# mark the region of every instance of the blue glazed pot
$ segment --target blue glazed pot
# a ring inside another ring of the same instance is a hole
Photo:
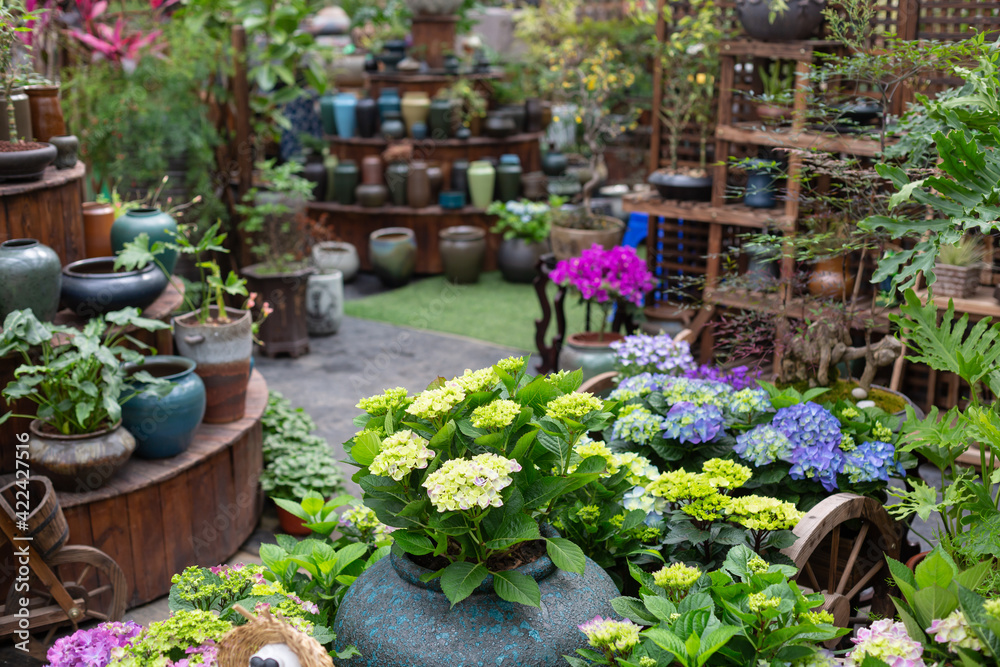
[[[356,113],[357,99],[354,95],[347,93],[340,93],[334,98],[333,103],[337,134],[340,138],[353,138],[356,133]]]
[[[341,604],[333,627],[337,650],[354,644],[362,655],[342,662],[353,667],[438,667],[442,665],[516,665],[524,667],[566,665],[563,655],[572,655],[587,642],[577,626],[598,616],[612,616],[610,601],[619,594],[609,575],[588,557],[583,576],[558,570],[547,556],[516,570],[538,581],[541,592],[541,609],[504,601],[493,592],[491,575],[473,594],[452,608],[440,587],[440,578],[422,583],[420,576],[431,571],[392,554],[371,566],[351,585]]]
[[[401,99],[397,89],[393,88],[383,88],[379,96],[377,102],[380,119],[385,120],[387,112],[393,112],[397,114],[401,114]]]
[[[178,232],[178,224],[173,217],[157,208],[147,208],[143,207],[130,210],[115,220],[111,228],[111,243],[113,252],[117,254],[122,250],[125,243],[132,241],[143,232],[148,234],[150,247],[157,241],[168,243],[175,243],[175,238],[167,232]],[[177,252],[173,250],[165,250],[158,258],[169,274],[172,274],[177,260]]]
[[[751,160],[747,168],[747,178],[746,191],[744,197],[744,205],[756,208],[773,208],[777,202],[775,192],[775,182],[776,178],[771,166],[771,162],[763,160]]]
[[[113,267],[115,259],[111,257],[81,259],[62,268],[61,301],[78,316],[89,317],[130,307],[145,308],[157,300],[168,284],[168,278],[159,267],[148,263],[144,268],[131,271],[115,271]]]
[[[145,371],[156,377],[169,381],[173,386],[172,392],[162,398],[151,392],[140,393],[122,405],[122,424],[136,439],[136,456],[149,459],[172,457],[186,450],[192,442],[195,431],[201,422],[206,410],[206,393],[203,381],[195,372],[196,362],[184,357],[163,355],[147,357],[142,364],[124,364],[130,388],[125,391],[130,393],[134,389],[141,389],[145,384],[132,379],[134,373]]]

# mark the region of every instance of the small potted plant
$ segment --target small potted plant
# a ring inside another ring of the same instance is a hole
[[[196,263],[199,281],[187,283],[184,293],[184,313],[173,319],[175,343],[180,354],[197,364],[195,371],[209,389],[203,420],[208,423],[228,423],[244,417],[246,391],[250,376],[254,333],[262,320],[255,322],[249,309],[254,305],[255,295],[248,294],[245,281],[232,271],[224,278],[217,262],[211,258],[213,253],[228,253],[223,244],[227,234],[218,232],[221,223],[216,222],[204,233],[196,244],[191,242],[185,230],[171,234],[175,242],[167,243],[159,241],[150,246],[148,237],[143,233],[134,241],[126,243],[114,266],[129,269],[155,264],[163,275],[170,275],[160,258],[166,250],[205,259]],[[225,302],[227,298],[247,297],[242,309],[228,307]],[[261,308],[261,315],[266,318],[272,308],[265,302]]]
[[[123,362],[139,363],[144,356],[133,348],[151,349],[126,332],[128,326],[151,332],[169,328],[167,324],[141,317],[138,308],[128,308],[89,320],[81,330],[39,321],[29,309],[14,311],[6,317],[0,337],[0,358],[16,352],[24,362],[15,372],[15,377],[1,392],[8,404],[23,398],[39,406],[34,415],[5,413],[0,418],[0,424],[12,417],[31,418],[28,451],[33,469],[49,477],[57,490],[83,492],[101,487],[123,466],[135,449],[135,439],[122,425],[122,406],[142,390],[128,386]],[[137,371],[131,377],[145,385],[144,389],[166,395],[171,389],[171,384],[144,371]]]
[[[655,279],[648,269],[645,261],[638,256],[633,248],[619,246],[609,249],[594,245],[578,257],[560,260],[548,277],[558,285],[572,287],[588,305],[599,306],[600,324],[597,332],[578,332],[569,336],[559,356],[559,367],[570,370],[582,368],[585,379],[614,369],[616,354],[610,344],[623,339],[621,333],[605,332],[612,307],[623,309],[642,308],[646,294],[656,285]]]
[[[707,201],[711,197],[712,177],[707,167],[707,142],[713,128],[715,108],[715,83],[719,65],[719,45],[722,38],[720,10],[710,0],[699,0],[692,4],[692,12],[677,19],[670,34],[661,42],[654,40],[652,45],[662,64],[663,77],[660,115],[667,137],[668,165],[651,173],[648,179],[665,199]],[[678,153],[684,134],[690,130],[694,124],[698,133],[699,159],[696,167],[681,165]],[[671,12],[668,6],[664,11]]]
[[[971,298],[978,290],[984,253],[981,243],[974,237],[970,235],[962,238],[957,244],[941,246],[934,267],[935,282],[929,286],[935,297]]]
[[[282,531],[292,535],[309,535],[313,531],[304,527],[302,519],[295,516],[283,507],[279,500],[298,503],[311,493],[318,494],[321,498],[329,499],[343,490],[341,481],[342,474],[328,447],[303,446],[296,449],[288,449],[265,467],[260,476],[261,489],[277,503],[278,516]]]
[[[239,229],[251,240],[251,252],[260,262],[243,268],[242,273],[248,280],[249,287],[274,307],[273,315],[262,323],[259,333],[261,351],[268,356],[283,353],[298,356],[309,351],[305,294],[308,276],[316,270],[309,262],[303,260],[305,237],[304,207],[312,198],[312,184],[300,176],[301,165],[291,161],[277,167],[272,160],[257,163],[260,184],[248,191],[237,211],[243,218]]]
[[[7,129],[9,140],[0,142],[0,182],[11,180],[35,180],[41,177],[45,168],[55,160],[57,153],[56,147],[48,143],[19,140],[13,112],[13,95],[16,83],[25,67],[19,51],[26,48],[18,37],[20,33],[31,29],[25,26],[38,17],[33,13],[27,12],[21,0],[16,0],[0,5],[0,92],[3,96],[0,100],[0,120]]]
[[[487,100],[475,87],[471,81],[465,78],[458,78],[448,90],[449,98],[457,108],[461,125],[467,132],[463,132],[460,128],[456,135],[460,138],[471,136],[480,136],[482,129],[482,122],[487,113]]]
[[[759,69],[759,75],[762,85],[762,93],[758,96],[754,96],[755,109],[759,119],[766,125],[779,125],[787,121],[791,120],[793,112],[795,73],[794,64],[790,61],[775,60],[768,67]]]
[[[548,240],[551,227],[552,210],[563,204],[563,199],[552,197],[547,204],[525,200],[502,202],[494,201],[487,210],[487,214],[497,216],[492,232],[502,234],[503,238],[497,256],[498,266],[505,281],[519,283],[530,283],[537,275],[537,264],[541,256],[549,250]]]

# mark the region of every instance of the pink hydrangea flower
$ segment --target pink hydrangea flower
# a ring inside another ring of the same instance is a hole
[[[903,623],[889,619],[876,620],[869,628],[861,628],[851,640],[856,647],[848,654],[846,663],[847,667],[859,667],[867,654],[886,662],[891,667],[927,667],[922,659],[923,647],[921,643],[910,638]]]

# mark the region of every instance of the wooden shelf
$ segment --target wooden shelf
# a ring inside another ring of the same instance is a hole
[[[881,151],[881,146],[877,140],[862,138],[856,138],[805,130],[794,130],[790,128],[776,128],[762,129],[760,125],[752,123],[741,123],[732,125],[719,125],[716,129],[716,137],[730,142],[766,146],[807,150],[813,149],[817,150],[852,154],[858,156],[873,157]]]
[[[439,206],[430,206],[422,208],[417,208],[406,206],[393,206],[387,205],[379,207],[366,207],[359,205],[345,205],[334,202],[309,202],[308,208],[320,211],[335,213],[345,213],[365,215],[408,216],[432,216],[436,217],[445,216],[486,216],[485,210],[471,206],[467,206],[460,209],[445,209]]]
[[[980,285],[975,296],[966,299],[936,296],[934,302],[938,310],[944,311],[948,308],[949,300],[953,302],[956,314],[968,313],[972,317],[1000,317],[1000,304],[993,295],[995,286],[988,286]],[[916,291],[916,293],[923,303],[927,303],[928,295],[927,289]]]
[[[786,304],[778,294],[723,287],[704,291],[704,303],[717,306],[761,312],[782,313],[789,318],[800,319],[815,317],[815,313],[809,312],[816,308],[816,300],[800,297],[793,298]],[[858,306],[852,318],[852,325],[861,328],[873,323],[876,328],[888,324],[888,314],[896,309],[885,309],[873,314],[869,302],[866,297]]]
[[[529,133],[519,133],[500,138],[480,136],[463,139],[452,138],[444,140],[437,140],[429,138],[421,140],[406,139],[390,142],[380,136],[368,138],[355,137],[349,138],[344,138],[334,135],[329,135],[324,138],[334,146],[339,145],[374,147],[385,147],[392,143],[396,143],[408,140],[417,145],[432,145],[436,147],[460,148],[486,146],[504,146],[510,144],[518,144],[528,141],[537,141],[543,136],[544,132],[531,132]]]
[[[763,209],[749,207],[742,204],[728,204],[722,207],[716,207],[707,202],[699,202],[664,200],[656,194],[627,195],[623,202],[625,212],[636,212],[664,218],[693,220],[702,222],[726,224],[759,229],[776,227],[782,229],[789,228],[794,221],[785,215],[782,208]]]
[[[840,42],[832,41],[816,40],[777,42],[764,42],[753,40],[746,39],[723,42],[721,46],[721,55],[726,56],[746,56],[775,59],[808,61],[812,60],[814,50],[829,50],[840,46]]]

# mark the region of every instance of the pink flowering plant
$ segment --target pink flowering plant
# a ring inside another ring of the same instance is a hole
[[[963,571],[939,544],[913,571],[891,558],[887,559],[891,574],[902,594],[901,598],[892,598],[902,622],[891,626],[874,624],[863,636],[859,633],[853,655],[864,652],[883,661],[891,667],[921,667],[934,664],[979,665],[994,667],[1000,664],[1000,598],[985,598],[976,591],[982,587],[994,565],[993,560],[985,560]]]
[[[578,292],[583,301],[597,305],[603,313],[599,330],[602,340],[612,306],[637,309],[642,307],[645,296],[656,284],[654,277],[648,269],[644,260],[639,257],[632,247],[618,246],[607,250],[595,243],[591,248],[584,250],[581,256],[560,260],[549,276],[552,281],[561,286],[569,286]]]
[[[440,378],[415,396],[400,387],[361,400],[357,406],[365,412],[354,421],[362,430],[344,445],[352,463],[361,468],[354,478],[364,491],[363,500],[381,522],[392,528],[392,557],[406,557],[427,568],[451,603],[457,604],[477,590],[492,574],[492,588],[502,599],[538,607],[541,595],[536,581],[510,567],[509,555],[529,562],[544,552],[560,569],[582,574],[587,560],[580,546],[541,526],[550,523],[564,504],[574,502],[573,493],[596,482],[609,466],[605,456],[575,450],[586,433],[604,428],[610,422],[612,405],[588,393],[575,392],[582,380],[580,371],[533,377],[526,373],[526,359],[511,357],[489,367],[448,379]]]
[[[92,628],[78,630],[72,634],[58,639],[47,652],[47,658],[51,667],[90,667],[107,665],[115,654],[120,652],[130,641],[142,631],[142,627],[131,621],[126,622],[110,622],[102,623]]]

